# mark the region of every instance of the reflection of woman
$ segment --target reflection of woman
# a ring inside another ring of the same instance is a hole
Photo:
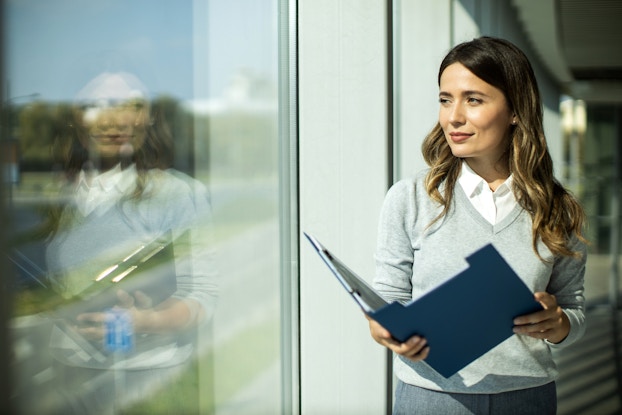
[[[79,411],[92,411],[141,398],[151,383],[166,377],[151,371],[171,371],[187,360],[192,352],[191,329],[210,318],[215,304],[216,292],[210,253],[204,233],[209,221],[209,205],[206,190],[200,183],[182,174],[166,168],[170,154],[170,142],[157,114],[150,109],[144,89],[137,79],[125,73],[104,73],[88,84],[78,96],[79,104],[73,124],[74,136],[58,145],[57,154],[63,155],[68,187],[68,203],[59,216],[47,250],[47,260],[53,286],[64,297],[79,302],[84,291],[92,287],[94,276],[120,261],[141,246],[165,235],[173,235],[177,291],[157,305],[144,291],[117,291],[117,308],[124,310],[131,319],[134,345],[129,352],[108,354],[100,350],[96,353],[74,336],[80,336],[95,345],[101,345],[106,333],[106,320],[110,316],[102,309],[79,314],[69,330],[54,329],[50,349],[68,377],[59,380],[65,387],[65,394]],[[85,369],[108,369],[112,367],[124,369],[125,387],[115,391],[113,382],[93,390],[84,390],[84,378],[94,377],[111,378],[109,374]],[[143,284],[154,284],[147,279]],[[101,407],[92,405],[99,402]]]
[[[584,216],[582,208],[555,180],[542,126],[542,108],[535,76],[525,55],[508,41],[484,37],[456,46],[444,59],[439,70],[440,104],[438,124],[424,140],[423,154],[431,168],[413,179],[400,181],[387,194],[380,221],[375,286],[390,300],[406,301],[441,283],[464,268],[464,258],[491,242],[535,294],[545,310],[516,318],[513,336],[450,378],[444,378],[424,363],[432,348],[419,335],[399,344],[376,321],[370,321],[370,331],[375,340],[396,353],[395,372],[399,380],[396,392],[395,413],[466,414],[475,413],[554,414],[556,406],[555,378],[557,371],[551,356],[551,349],[568,345],[582,335],[584,328],[583,278],[586,255],[581,231]]]

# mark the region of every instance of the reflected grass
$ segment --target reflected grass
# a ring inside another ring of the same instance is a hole
[[[214,208],[214,218],[213,233],[215,240],[218,243],[226,241],[247,231],[251,228],[264,222],[273,219],[278,212],[276,202],[269,198],[262,198],[251,196],[240,196],[229,202],[222,204]]]
[[[221,408],[232,402],[238,394],[251,385],[257,377],[279,360],[279,319],[275,317],[251,327],[203,354],[196,363],[186,371],[164,391],[149,399],[121,412],[126,415],[153,414],[188,413],[214,414],[217,408]],[[224,367],[227,371],[219,371],[216,367]],[[274,387],[274,393],[279,394],[278,388]],[[248,352],[251,344],[252,353]]]

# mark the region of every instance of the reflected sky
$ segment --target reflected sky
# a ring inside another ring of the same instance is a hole
[[[183,100],[221,96],[233,73],[239,68],[251,67],[265,74],[272,74],[275,70],[275,50],[266,50],[266,45],[275,45],[276,23],[270,16],[275,14],[264,3],[251,0],[109,0],[105,1],[51,0],[7,0],[4,25],[6,38],[8,97],[18,97],[39,93],[38,99],[54,101],[71,100],[81,85],[103,70],[126,70],[134,73],[146,83],[154,94],[163,93]],[[197,46],[193,31],[203,37],[198,45],[207,45],[209,73],[203,74],[201,82],[208,76],[207,96],[199,96],[194,84],[196,60],[192,49]],[[266,27],[266,22],[272,22],[271,27]],[[193,10],[202,11],[193,15]]]

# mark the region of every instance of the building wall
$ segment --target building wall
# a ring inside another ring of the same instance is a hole
[[[377,219],[387,182],[387,104],[386,19],[384,2],[372,0],[304,0],[299,2],[299,32],[300,220],[301,230],[314,235],[354,270],[371,280],[374,268],[373,259]],[[301,237],[300,323],[301,335],[301,414],[378,414],[384,411],[385,353],[369,336],[367,320],[324,265],[305,239]]]

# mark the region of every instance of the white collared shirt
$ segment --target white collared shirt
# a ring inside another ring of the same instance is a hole
[[[502,220],[515,207],[517,203],[511,187],[512,179],[512,175],[493,192],[489,187],[487,182],[470,168],[467,163],[463,161],[461,171],[458,182],[477,211],[489,222],[494,225]]]
[[[83,171],[81,171],[75,199],[76,206],[83,216],[87,216],[97,209],[100,213],[104,213],[120,199],[136,182],[137,173],[134,165],[123,170],[119,164],[114,168],[101,174],[95,174],[92,178]]]

